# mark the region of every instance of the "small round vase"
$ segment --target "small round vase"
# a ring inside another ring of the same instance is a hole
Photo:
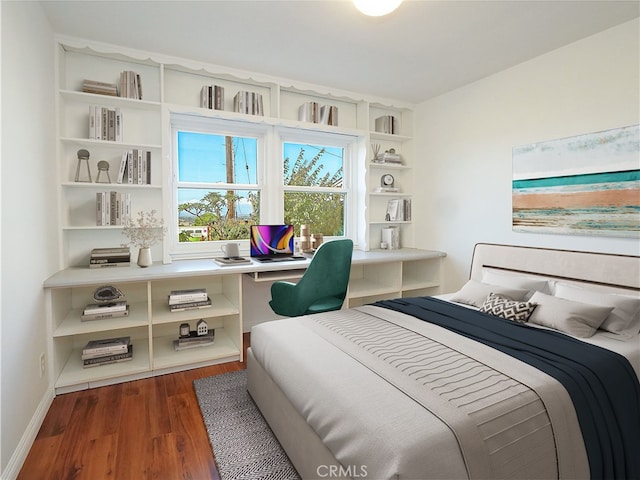
[[[144,268],[144,267],[148,267],[152,265],[152,258],[151,251],[150,247],[143,247],[139,249],[139,252],[137,264],[137,265]]]

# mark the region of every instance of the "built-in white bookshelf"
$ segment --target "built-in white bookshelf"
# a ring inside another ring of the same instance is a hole
[[[377,184],[382,173],[392,169],[404,195],[410,195],[413,188],[410,167],[413,161],[413,113],[410,105],[315,85],[309,85],[240,70],[67,37],[56,37],[56,43],[57,167],[60,228],[60,264],[62,268],[87,264],[91,248],[122,244],[121,227],[95,227],[95,192],[107,190],[131,193],[131,211],[156,209],[168,218],[171,183],[167,180],[171,158],[169,137],[171,112],[182,113],[239,122],[279,125],[302,129],[343,133],[358,137],[363,148],[358,157],[363,178],[359,180],[358,198],[354,200],[365,207],[365,218],[355,243],[363,250],[378,248],[380,243],[380,218],[385,208],[383,197],[374,195],[371,186]],[[123,134],[120,142],[89,139],[88,122],[90,104],[120,109],[123,119]],[[144,149],[151,152],[152,164],[151,183],[147,185],[115,184],[123,150]],[[142,100],[81,92],[84,79],[118,84],[121,71],[134,70],[142,81]],[[306,101],[337,108],[338,126],[299,121],[299,109]],[[260,116],[234,112],[233,98],[241,90],[261,95],[263,112]],[[379,143],[382,149],[394,148],[403,158],[403,167],[370,164],[371,143]],[[200,92],[204,85],[218,85],[224,89],[224,110],[213,110],[200,107]],[[89,150],[92,183],[75,181],[78,149]],[[393,134],[375,132],[375,119],[388,114],[396,118],[397,132]],[[108,161],[111,184],[96,184],[97,161]],[[413,246],[413,232],[410,221],[401,225],[402,245]],[[153,248],[154,261],[169,262],[171,257],[163,245]]]
[[[242,359],[241,274],[213,275],[198,275],[195,271],[186,278],[178,274],[174,277],[151,275],[149,280],[133,279],[137,269],[125,268],[117,281],[109,283],[121,291],[129,307],[129,316],[86,321],[81,320],[82,311],[87,304],[94,303],[93,292],[106,281],[97,271],[92,279],[67,282],[55,280],[46,288],[51,329],[51,350],[53,382],[57,393],[83,389],[129,379],[141,378],[183,369]],[[82,349],[89,340],[129,336],[133,345],[133,360],[87,368],[83,367],[81,357]],[[210,308],[170,312],[167,299],[170,291],[184,288],[205,288],[213,303]],[[216,332],[213,345],[176,351],[172,342],[178,338],[180,324],[188,323],[193,331],[201,318]]]

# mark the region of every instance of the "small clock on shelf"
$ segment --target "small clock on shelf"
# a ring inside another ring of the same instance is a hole
[[[394,193],[399,191],[399,189],[395,187],[395,180],[392,174],[385,174],[381,176],[380,183],[380,187],[375,189],[375,193]]]
[[[392,188],[394,187],[394,184],[395,180],[392,174],[383,174],[381,178],[381,187]]]

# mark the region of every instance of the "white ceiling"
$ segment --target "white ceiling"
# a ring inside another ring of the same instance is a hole
[[[407,0],[390,16],[379,18],[364,17],[348,0],[232,1],[105,1],[45,1],[41,2],[55,32],[167,55],[181,57],[339,89],[414,103],[431,98],[639,16],[640,1],[586,0],[547,1],[539,0],[486,0],[464,1]]]

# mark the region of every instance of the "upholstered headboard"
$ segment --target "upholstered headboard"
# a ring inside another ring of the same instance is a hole
[[[640,293],[640,256],[575,251],[510,245],[479,243],[475,245],[471,266],[470,279],[481,281],[483,269],[491,269],[549,278],[575,284],[590,284],[594,289],[616,293],[629,293],[635,291]]]

